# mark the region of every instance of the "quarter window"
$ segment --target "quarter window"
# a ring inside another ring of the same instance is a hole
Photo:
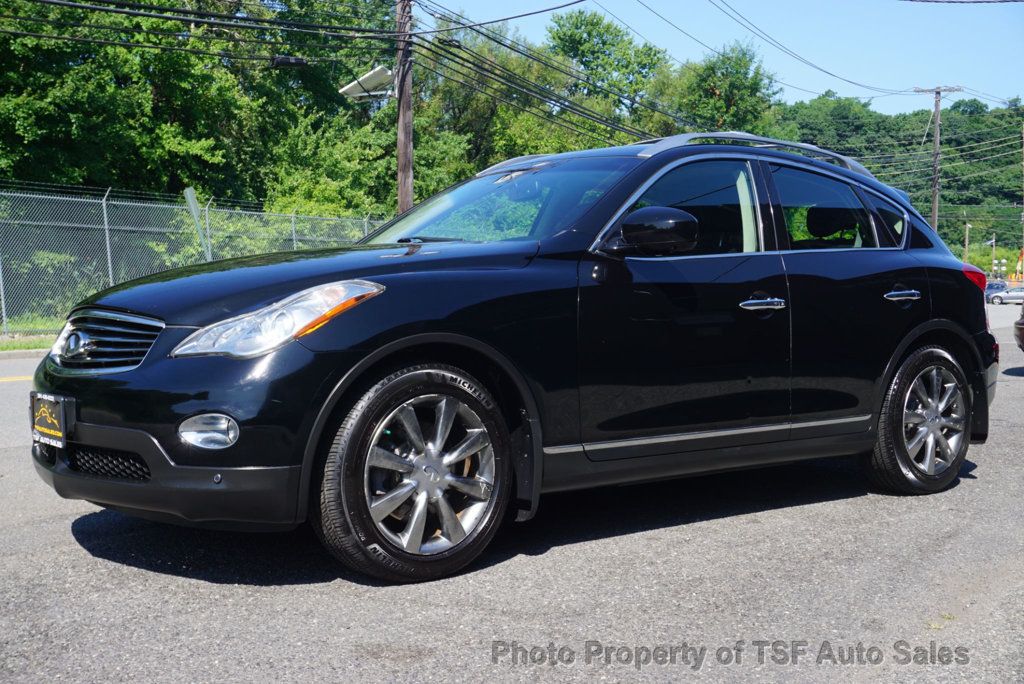
[[[898,206],[871,193],[864,193],[870,206],[874,211],[879,220],[879,237],[881,242],[887,246],[896,246],[902,243],[906,219],[906,215]]]
[[[698,219],[699,235],[697,246],[686,255],[728,254],[760,251],[759,234],[752,179],[748,164],[742,160],[700,161],[682,165],[668,172],[652,185],[628,211],[653,206],[663,206],[684,209]]]
[[[819,174],[781,165],[771,165],[770,169],[779,198],[790,242],[790,249],[797,250],[851,248],[873,248],[878,246],[869,215],[853,188],[847,184]]]

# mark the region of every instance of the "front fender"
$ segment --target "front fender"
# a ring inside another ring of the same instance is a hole
[[[542,430],[536,398],[520,372],[508,358],[491,346],[467,336],[450,333],[424,333],[401,338],[380,347],[357,362],[334,384],[315,419],[308,438],[303,458],[300,479],[300,489],[297,503],[296,520],[305,520],[308,514],[309,503],[318,454],[325,431],[335,410],[351,388],[373,367],[404,350],[423,345],[438,344],[464,348],[483,355],[502,370],[514,384],[527,414],[525,418],[528,432],[524,445],[526,453],[514,457],[513,462],[520,520],[530,519],[536,511],[539,500],[543,466],[543,446]]]

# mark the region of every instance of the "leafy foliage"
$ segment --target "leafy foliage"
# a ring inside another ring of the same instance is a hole
[[[203,195],[265,201],[267,208],[284,213],[348,215],[389,214],[395,204],[395,103],[351,103],[337,89],[375,65],[392,63],[391,44],[271,30],[237,32],[158,19],[91,13],[12,0],[7,13],[21,18],[0,20],[4,30],[71,36],[84,40],[135,42],[215,54],[143,49],[0,34],[0,177],[56,183],[74,183],[176,193],[191,184]],[[880,179],[905,189],[925,214],[930,200],[930,109],[888,117],[871,109],[871,101],[828,93],[794,105],[780,102],[778,84],[750,45],[732,44],[699,61],[673,65],[665,51],[636,41],[626,30],[597,12],[573,11],[554,15],[544,43],[532,45],[506,28],[462,29],[434,37],[415,52],[415,195],[420,200],[496,161],[513,156],[632,142],[636,138],[593,121],[596,117],[655,136],[705,129],[744,130],[826,146],[862,159]],[[965,223],[972,223],[972,236],[1010,246],[1019,244],[1020,167],[1014,164],[1024,112],[1017,98],[1004,107],[992,108],[977,100],[961,100],[943,110],[942,211],[938,227],[950,244],[963,244]],[[391,0],[368,0],[358,5],[357,17],[338,15],[338,4],[320,0],[196,0],[191,6],[200,10],[394,30]],[[270,54],[301,54],[311,63],[300,69],[270,69]],[[495,44],[493,30],[516,50]],[[979,248],[979,266],[992,256]],[[501,75],[502,83],[485,78],[483,72]]]

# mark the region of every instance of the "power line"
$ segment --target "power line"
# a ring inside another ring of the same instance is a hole
[[[870,165],[872,169],[879,169],[883,170],[881,175],[889,175],[893,173],[901,173],[899,167],[906,168],[915,164],[923,162],[926,158],[921,156],[912,157],[886,163],[878,163]],[[943,154],[958,150],[961,154],[971,154],[982,152],[982,153],[1011,146],[1018,146],[1018,140],[1011,139],[998,144],[993,144],[984,149],[978,150],[971,150],[964,152],[963,148],[951,147],[942,147]],[[947,166],[953,164],[944,164],[943,167]],[[970,161],[981,161],[979,160],[967,160]]]
[[[377,29],[355,26],[342,26],[247,16],[246,21],[275,25],[285,27],[289,30],[311,30],[316,29],[333,32],[346,32],[356,35],[338,36],[350,38],[368,37],[394,39],[403,35],[418,36],[447,32],[459,29],[451,28],[444,28],[413,32],[406,34],[395,32],[384,32]],[[150,16],[150,18],[161,18],[146,14],[146,10],[159,9],[165,13],[185,15],[192,17],[200,17],[239,20],[237,15],[204,11],[177,7],[155,7],[151,5],[120,0],[93,0],[99,3],[114,6],[106,8],[93,5],[62,0],[30,0],[35,2],[88,9],[120,9],[123,14],[129,9],[144,11],[140,16]],[[483,26],[550,12],[584,2],[586,0],[571,0],[563,4],[482,22],[477,22],[474,26]]]
[[[72,36],[59,36],[48,34],[0,29],[0,33],[20,37],[28,37],[52,40],[112,46],[128,48],[151,49],[218,57],[234,60],[263,61],[270,61],[271,56],[245,55],[239,55],[218,51],[206,51],[173,46],[123,42]]]
[[[651,136],[643,132],[634,132],[596,114],[587,108],[578,105],[567,98],[559,96],[555,98],[547,97],[533,89],[537,85],[527,79],[520,79],[520,83],[487,70],[474,62],[435,45],[418,41],[416,46],[442,57],[446,57],[455,61],[484,77],[495,81],[529,96],[532,96],[554,106],[564,108],[571,112],[598,124],[627,134],[639,139]]]
[[[314,35],[349,39],[394,40],[392,36],[377,35],[372,33],[363,34],[347,33],[324,29],[313,29],[286,22],[280,23],[275,20],[263,20],[245,16],[245,21],[238,21],[237,17],[230,21],[193,16],[175,16],[171,14],[134,10],[118,6],[108,7],[61,0],[25,0],[34,3],[62,7],[96,13],[104,13],[117,14],[134,17],[159,19],[187,24],[199,24],[209,26],[234,29],[263,30],[276,27],[280,30]],[[178,8],[178,12],[189,11]],[[116,0],[97,0],[112,2]],[[223,15],[229,17],[234,15]]]
[[[1010,165],[981,171],[963,175],[949,177],[948,180],[955,181],[963,180],[969,178],[1005,170],[1019,168],[1017,164],[1015,163]]]
[[[1015,144],[1020,136],[1008,136],[1006,137],[983,141],[956,146],[946,146],[942,148],[944,152],[961,151],[968,148],[972,148],[984,145],[990,145],[994,147],[1001,147],[1011,143]],[[928,152],[923,152],[894,153],[890,155],[886,155],[894,160],[876,164],[872,166],[879,167],[905,163],[909,160],[918,159],[929,154]],[[862,160],[869,157],[861,157]]]
[[[979,163],[985,161],[1010,155],[1020,154],[1019,150],[1015,149],[1010,151],[984,157],[977,159],[969,159],[940,165],[940,169],[944,169],[965,164]],[[931,167],[922,167],[920,168],[879,173],[874,175],[883,177],[898,176],[916,173],[927,170],[931,170]]]
[[[688,32],[648,5],[642,0],[636,0],[649,11],[664,21],[680,33],[701,45],[718,56],[724,57],[725,53],[709,45]],[[820,96],[822,93],[793,85],[777,79],[775,79],[777,83],[787,87]],[[618,21],[638,35],[637,31],[621,20]],[[673,57],[680,65],[685,63]],[[605,9],[594,0],[593,0],[600,8]]]
[[[664,22],[686,37],[718,55],[723,58],[726,54],[677,26],[663,15],[644,5],[649,10],[664,20]],[[590,0],[606,14],[638,36],[643,42],[653,45],[650,41],[616,14],[596,0]],[[811,90],[775,79],[775,82],[783,86],[815,95],[823,94],[815,90]],[[665,53],[680,66],[684,66],[686,62],[666,50]]]
[[[548,87],[525,78],[506,67],[490,59],[483,55],[457,43],[457,41],[453,41],[457,47],[475,57],[482,62],[497,70],[506,74],[508,78],[527,84],[536,90],[558,101],[568,102],[594,116],[601,117],[600,113],[588,107],[580,105],[553,91]],[[621,125],[605,118],[609,125],[624,133],[630,134],[642,139],[653,137],[652,133],[626,125]],[[447,46],[447,41],[439,44]],[[451,56],[451,51],[445,51]],[[474,67],[480,67],[476,63]]]
[[[874,155],[858,155],[859,160],[883,158],[888,158],[893,159],[925,156],[931,153],[922,150],[915,152],[894,152],[882,153]],[[942,149],[945,151],[952,151],[965,149],[965,148],[998,143],[1008,140],[1016,140],[1019,136],[1006,136],[1008,137],[999,138],[971,143],[955,146],[947,146]]]
[[[953,182],[1007,170],[1020,168],[1017,162],[1009,165],[994,168],[957,176],[949,176],[943,180]],[[907,187],[915,188],[914,192],[922,192],[928,189],[929,185],[922,186],[918,184],[922,181],[931,184],[926,178],[917,179],[918,183],[910,183]]]
[[[115,32],[134,33],[175,38],[181,40],[199,40],[209,42],[226,42],[238,44],[256,44],[290,48],[335,50],[344,49],[355,52],[382,52],[384,48],[369,46],[348,47],[337,44],[296,43],[255,38],[247,38],[207,34],[184,31],[168,31],[120,25],[109,25],[79,22],[60,21],[47,18],[40,18],[12,15],[0,15],[0,19],[5,19],[22,22],[39,23],[55,27],[72,28],[84,28]],[[57,39],[63,36],[52,34],[44,34]],[[124,43],[128,48],[131,44]]]
[[[650,98],[639,99],[590,79],[588,74],[573,67],[567,67],[551,60],[535,49],[489,30],[480,30],[474,27],[472,30],[486,39],[532,61],[543,65],[603,93],[610,95],[635,107],[641,107],[663,115],[673,120],[678,124],[686,126],[700,127],[701,125],[692,120],[667,110],[664,105]],[[427,3],[417,0],[418,4],[434,16],[464,26],[455,19],[466,19],[466,17],[447,9],[435,2],[428,3],[446,14],[430,10]]]
[[[443,79],[452,81],[503,103],[515,109],[541,119],[548,123],[553,124],[577,134],[585,136],[602,143],[612,145],[617,144],[612,140],[600,137],[591,132],[566,122],[558,120],[550,116],[516,103],[498,94],[480,82],[473,79],[466,73],[454,68],[450,65],[441,65],[438,59],[430,55],[420,55],[432,63],[437,69],[428,66],[420,62],[421,67]],[[472,81],[468,82],[454,77],[449,74],[445,74],[438,70],[443,68],[449,70]]]
[[[707,1],[728,17],[751,33],[788,55],[809,66],[821,72],[852,85],[881,93],[894,94],[902,94],[910,89],[893,89],[874,86],[849,79],[827,69],[803,57],[777,40],[755,25],[725,0],[717,0],[728,8],[728,12],[714,0]],[[642,0],[636,0],[642,4]]]

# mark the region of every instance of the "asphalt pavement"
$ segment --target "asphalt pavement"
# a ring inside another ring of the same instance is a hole
[[[150,523],[58,497],[37,478],[30,463],[27,398],[34,361],[0,359],[0,681],[162,681],[629,680],[916,681],[1021,682],[1024,678],[1024,434],[1024,354],[1013,344],[1010,326],[1019,306],[990,307],[990,318],[1002,345],[1002,366],[989,443],[972,446],[958,482],[946,492],[921,498],[873,493],[852,459],[824,460],[768,469],[544,497],[536,519],[504,528],[480,562],[458,577],[414,586],[382,586],[343,571],[327,557],[308,530],[266,535],[202,531]]]

